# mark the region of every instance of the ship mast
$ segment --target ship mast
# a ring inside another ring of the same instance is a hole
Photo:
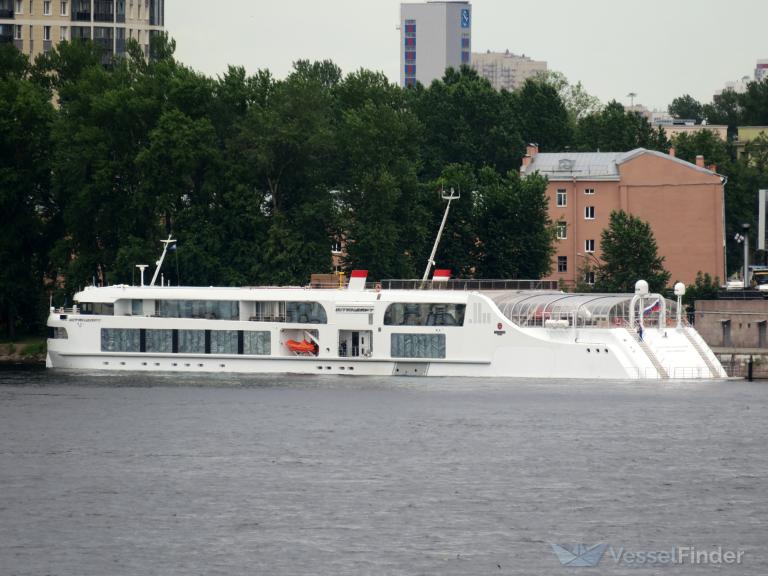
[[[454,188],[450,188],[450,194],[446,194],[444,187],[441,192],[442,200],[448,200],[442,221],[429,258],[427,264],[422,280],[421,287],[423,288],[429,277],[431,269],[435,264],[435,255],[446,223],[450,208],[451,202],[460,198],[460,191],[457,193],[454,192]]]
[[[172,235],[169,234],[168,240],[164,240],[160,241],[164,244],[164,248],[160,259],[156,263],[156,268],[153,276],[149,286],[152,287],[154,286],[165,258],[169,245],[175,244],[176,240],[172,239]]]

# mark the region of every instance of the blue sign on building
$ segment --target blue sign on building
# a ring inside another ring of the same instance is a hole
[[[470,10],[468,9],[462,9],[461,14],[461,27],[464,28],[469,28],[470,26]]]

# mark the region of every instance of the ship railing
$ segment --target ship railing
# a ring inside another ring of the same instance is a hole
[[[51,313],[60,314],[75,315],[80,313],[80,309],[76,306],[71,307],[51,307],[50,309]]]
[[[690,367],[680,366],[665,366],[664,368],[668,375],[669,379],[683,380],[688,379],[708,379],[712,378],[710,372],[706,367],[694,366]],[[631,379],[648,380],[661,380],[656,368],[650,367],[623,366]]]
[[[559,285],[557,281],[549,280],[505,279],[455,279],[444,281],[425,281],[418,279],[385,279],[375,283],[367,283],[365,288],[379,288],[387,290],[417,290],[421,289],[432,290],[487,291],[516,290],[559,290]]]

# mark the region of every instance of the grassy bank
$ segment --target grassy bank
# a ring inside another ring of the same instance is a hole
[[[14,341],[0,341],[0,363],[5,364],[39,364],[45,362],[46,352],[46,339],[41,337],[30,337]]]

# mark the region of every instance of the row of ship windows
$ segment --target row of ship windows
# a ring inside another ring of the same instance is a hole
[[[137,329],[101,328],[101,352],[128,352],[247,355],[260,356],[271,355],[271,333],[266,331]],[[391,335],[391,356],[397,358],[446,358],[446,334],[410,334],[396,333]]]
[[[436,303],[392,303],[386,308],[383,325],[434,326],[463,326],[466,304]],[[323,305],[318,302],[297,302],[266,301],[244,303],[249,321],[268,322],[280,322],[310,324],[327,324],[327,315]],[[152,315],[164,318],[178,318],[240,321],[241,305],[240,301],[195,300],[155,300]],[[112,303],[81,303],[78,312],[83,315],[91,315],[114,316],[116,306]],[[130,306],[132,315],[140,316],[145,315],[144,300],[132,300]]]
[[[248,355],[271,355],[271,334],[267,331],[205,330],[136,329],[101,328],[101,352],[135,352]]]

